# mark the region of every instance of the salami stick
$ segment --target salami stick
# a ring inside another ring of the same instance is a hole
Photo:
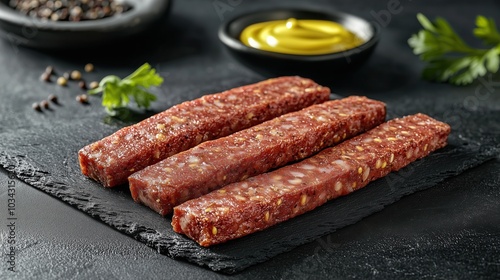
[[[308,79],[297,77],[281,77],[211,95],[207,95],[195,100],[184,102],[134,125],[126,127],[107,137],[83,148],[79,152],[79,160],[82,173],[87,176],[101,183],[106,187],[111,187],[125,183],[129,175],[150,165],[158,162],[172,155],[188,149],[204,141],[219,138],[263,122],[286,113],[293,112],[314,104],[329,100],[329,89],[321,86]]]
[[[188,201],[174,208],[172,223],[174,231],[185,234],[203,246],[209,246],[247,235],[264,229],[309,211],[337,197],[348,194],[367,185],[371,181],[384,176],[403,167],[435,150],[445,146],[450,129],[448,125],[420,113],[400,119],[391,120],[366,133],[327,149],[314,156],[297,163],[240,182],[234,183],[202,197]]]
[[[296,112],[290,113],[247,129],[219,139],[203,143],[187,151],[177,154],[138,172],[129,177],[130,189],[134,200],[141,202],[163,215],[171,213],[174,206],[188,200],[201,196],[230,183],[242,180],[284,165],[289,162],[299,160],[318,152],[322,149],[375,127],[385,120],[385,105],[381,102],[362,97],[353,96],[348,98],[330,101],[312,106]]]

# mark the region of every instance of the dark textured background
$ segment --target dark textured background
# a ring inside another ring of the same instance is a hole
[[[140,38],[96,50],[80,50],[63,53],[44,53],[19,47],[6,40],[0,42],[0,61],[4,67],[0,68],[0,114],[1,160],[10,169],[15,168],[25,180],[51,178],[43,169],[54,170],[61,181],[45,179],[33,181],[33,185],[43,185],[55,193],[71,193],[75,190],[62,188],[68,182],[82,181],[74,177],[75,143],[96,139],[119,128],[123,123],[105,124],[98,98],[91,98],[90,105],[82,106],[73,100],[79,91],[73,84],[67,90],[37,80],[46,65],[51,64],[61,71],[74,69],[89,61],[95,62],[98,72],[86,76],[90,81],[111,73],[124,76],[147,60],[156,67],[166,79],[164,86],[156,91],[160,97],[153,110],[159,111],[184,100],[259,80],[265,78],[235,61],[217,40],[216,31],[221,20],[255,9],[273,6],[296,6],[343,10],[373,20],[387,8],[388,1],[373,1],[350,3],[346,1],[244,1],[219,17],[213,6],[218,1],[177,1],[164,23]],[[496,158],[458,176],[450,178],[430,189],[408,196],[355,224],[315,240],[235,275],[242,278],[367,277],[435,277],[444,278],[493,277],[499,274],[499,212],[500,163]],[[420,111],[449,122],[455,131],[452,149],[460,146],[463,157],[451,157],[428,173],[416,166],[414,176],[426,176],[452,166],[458,171],[497,154],[500,110],[500,77],[496,74],[466,88],[420,81],[419,75],[422,65],[407,46],[406,39],[419,28],[414,13],[421,11],[432,17],[440,15],[449,19],[465,38],[469,39],[475,15],[480,14],[499,18],[499,4],[493,1],[476,3],[437,1],[421,2],[401,1],[401,12],[382,22],[382,39],[372,59],[354,76],[343,79],[333,79],[328,85],[339,95],[360,94],[386,101],[392,113],[398,115]],[[0,277],[34,278],[86,278],[99,276],[107,279],[143,277],[150,278],[220,278],[224,276],[179,260],[173,260],[158,253],[146,246],[16,179],[18,226],[18,273],[5,274],[6,264],[2,258]],[[50,93],[57,93],[62,106],[54,106],[52,110],[38,115],[31,108],[31,103],[45,98]],[[0,179],[0,216],[5,222],[7,172],[3,170]],[[129,202],[126,192],[96,189],[94,194],[110,194],[124,206]],[[86,194],[77,202],[86,211],[100,208]],[[38,168],[38,172],[30,173],[26,161]],[[140,232],[144,229],[139,226],[129,234]],[[5,237],[7,227],[1,226],[0,231]],[[65,137],[56,142],[58,134]],[[447,177],[455,174],[444,172]],[[412,185],[403,180],[405,186]]]

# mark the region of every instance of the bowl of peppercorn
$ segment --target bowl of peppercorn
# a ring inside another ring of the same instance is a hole
[[[116,0],[0,0],[0,26],[2,37],[13,44],[44,49],[63,49],[97,47],[123,39],[140,33],[162,18],[168,11],[171,4],[170,0],[128,0],[124,1]]]

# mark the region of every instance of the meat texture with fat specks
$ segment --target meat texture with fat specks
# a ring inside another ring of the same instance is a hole
[[[129,177],[129,184],[132,196],[135,200],[148,206],[163,215],[171,214],[173,206],[208,193],[227,184],[245,179],[309,156],[327,147],[366,131],[380,124],[385,120],[386,110],[384,103],[364,97],[352,96],[347,98],[330,101],[308,107],[299,111],[290,113],[228,136],[203,143],[191,149],[170,157],[138,172]]]
[[[106,187],[113,187],[127,182],[127,177],[133,173],[173,155],[197,145],[202,142],[222,137],[247,128],[287,113],[299,110],[308,106],[329,100],[330,89],[321,86],[309,79],[298,77],[280,77],[206,96],[179,104],[134,125],[123,128],[111,135],[84,147],[78,153],[81,170],[83,174],[99,182]]]
[[[422,114],[417,114],[387,122],[365,133],[331,148],[326,149],[318,154],[302,161],[240,182],[234,183],[204,196],[186,202],[174,208],[172,223],[174,231],[185,234],[203,246],[209,246],[241,237],[266,228],[312,210],[330,200],[350,193],[365,186],[370,182],[400,169],[414,161],[427,155],[433,151],[445,146],[450,132],[450,126]]]

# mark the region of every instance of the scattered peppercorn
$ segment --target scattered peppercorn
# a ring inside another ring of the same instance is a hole
[[[84,68],[85,72],[90,73],[88,72],[93,72],[94,68],[94,65],[90,63],[86,64]]]
[[[45,72],[41,75],[40,79],[43,81],[47,82],[51,82],[51,74],[47,73],[49,72]]]
[[[76,70],[75,70],[71,72],[70,76],[72,80],[80,80],[82,76],[80,71]]]
[[[39,103],[36,102],[32,104],[32,108],[36,111],[42,112],[41,111],[41,107]]]
[[[49,75],[49,76],[54,74],[54,70],[53,66],[47,66],[45,70],[45,73]]]
[[[76,98],[77,101],[83,104],[89,103],[88,102],[88,96],[85,94],[80,94],[82,95],[78,95]]]
[[[130,5],[112,0],[10,0],[8,5],[12,8],[28,16],[54,21],[72,21],[76,22],[80,21],[101,19],[125,12],[132,8]]]
[[[99,82],[95,81],[92,81],[89,85],[89,89],[94,89],[98,87],[99,87]]]
[[[49,102],[46,100],[44,100],[40,102],[40,106],[46,109],[50,108],[49,107]]]
[[[67,81],[69,81],[64,77],[59,77],[57,80],[57,84],[61,86],[65,86],[67,85]]]
[[[79,88],[83,89],[83,90],[87,89],[87,88],[86,84],[84,80],[80,80],[78,84]]]
[[[71,76],[70,78],[70,73],[69,72],[65,72],[64,74],[63,72],[63,76],[66,80],[70,80]]]
[[[52,102],[56,104],[58,104],[58,99],[56,95],[52,94],[48,96],[48,99]]]

